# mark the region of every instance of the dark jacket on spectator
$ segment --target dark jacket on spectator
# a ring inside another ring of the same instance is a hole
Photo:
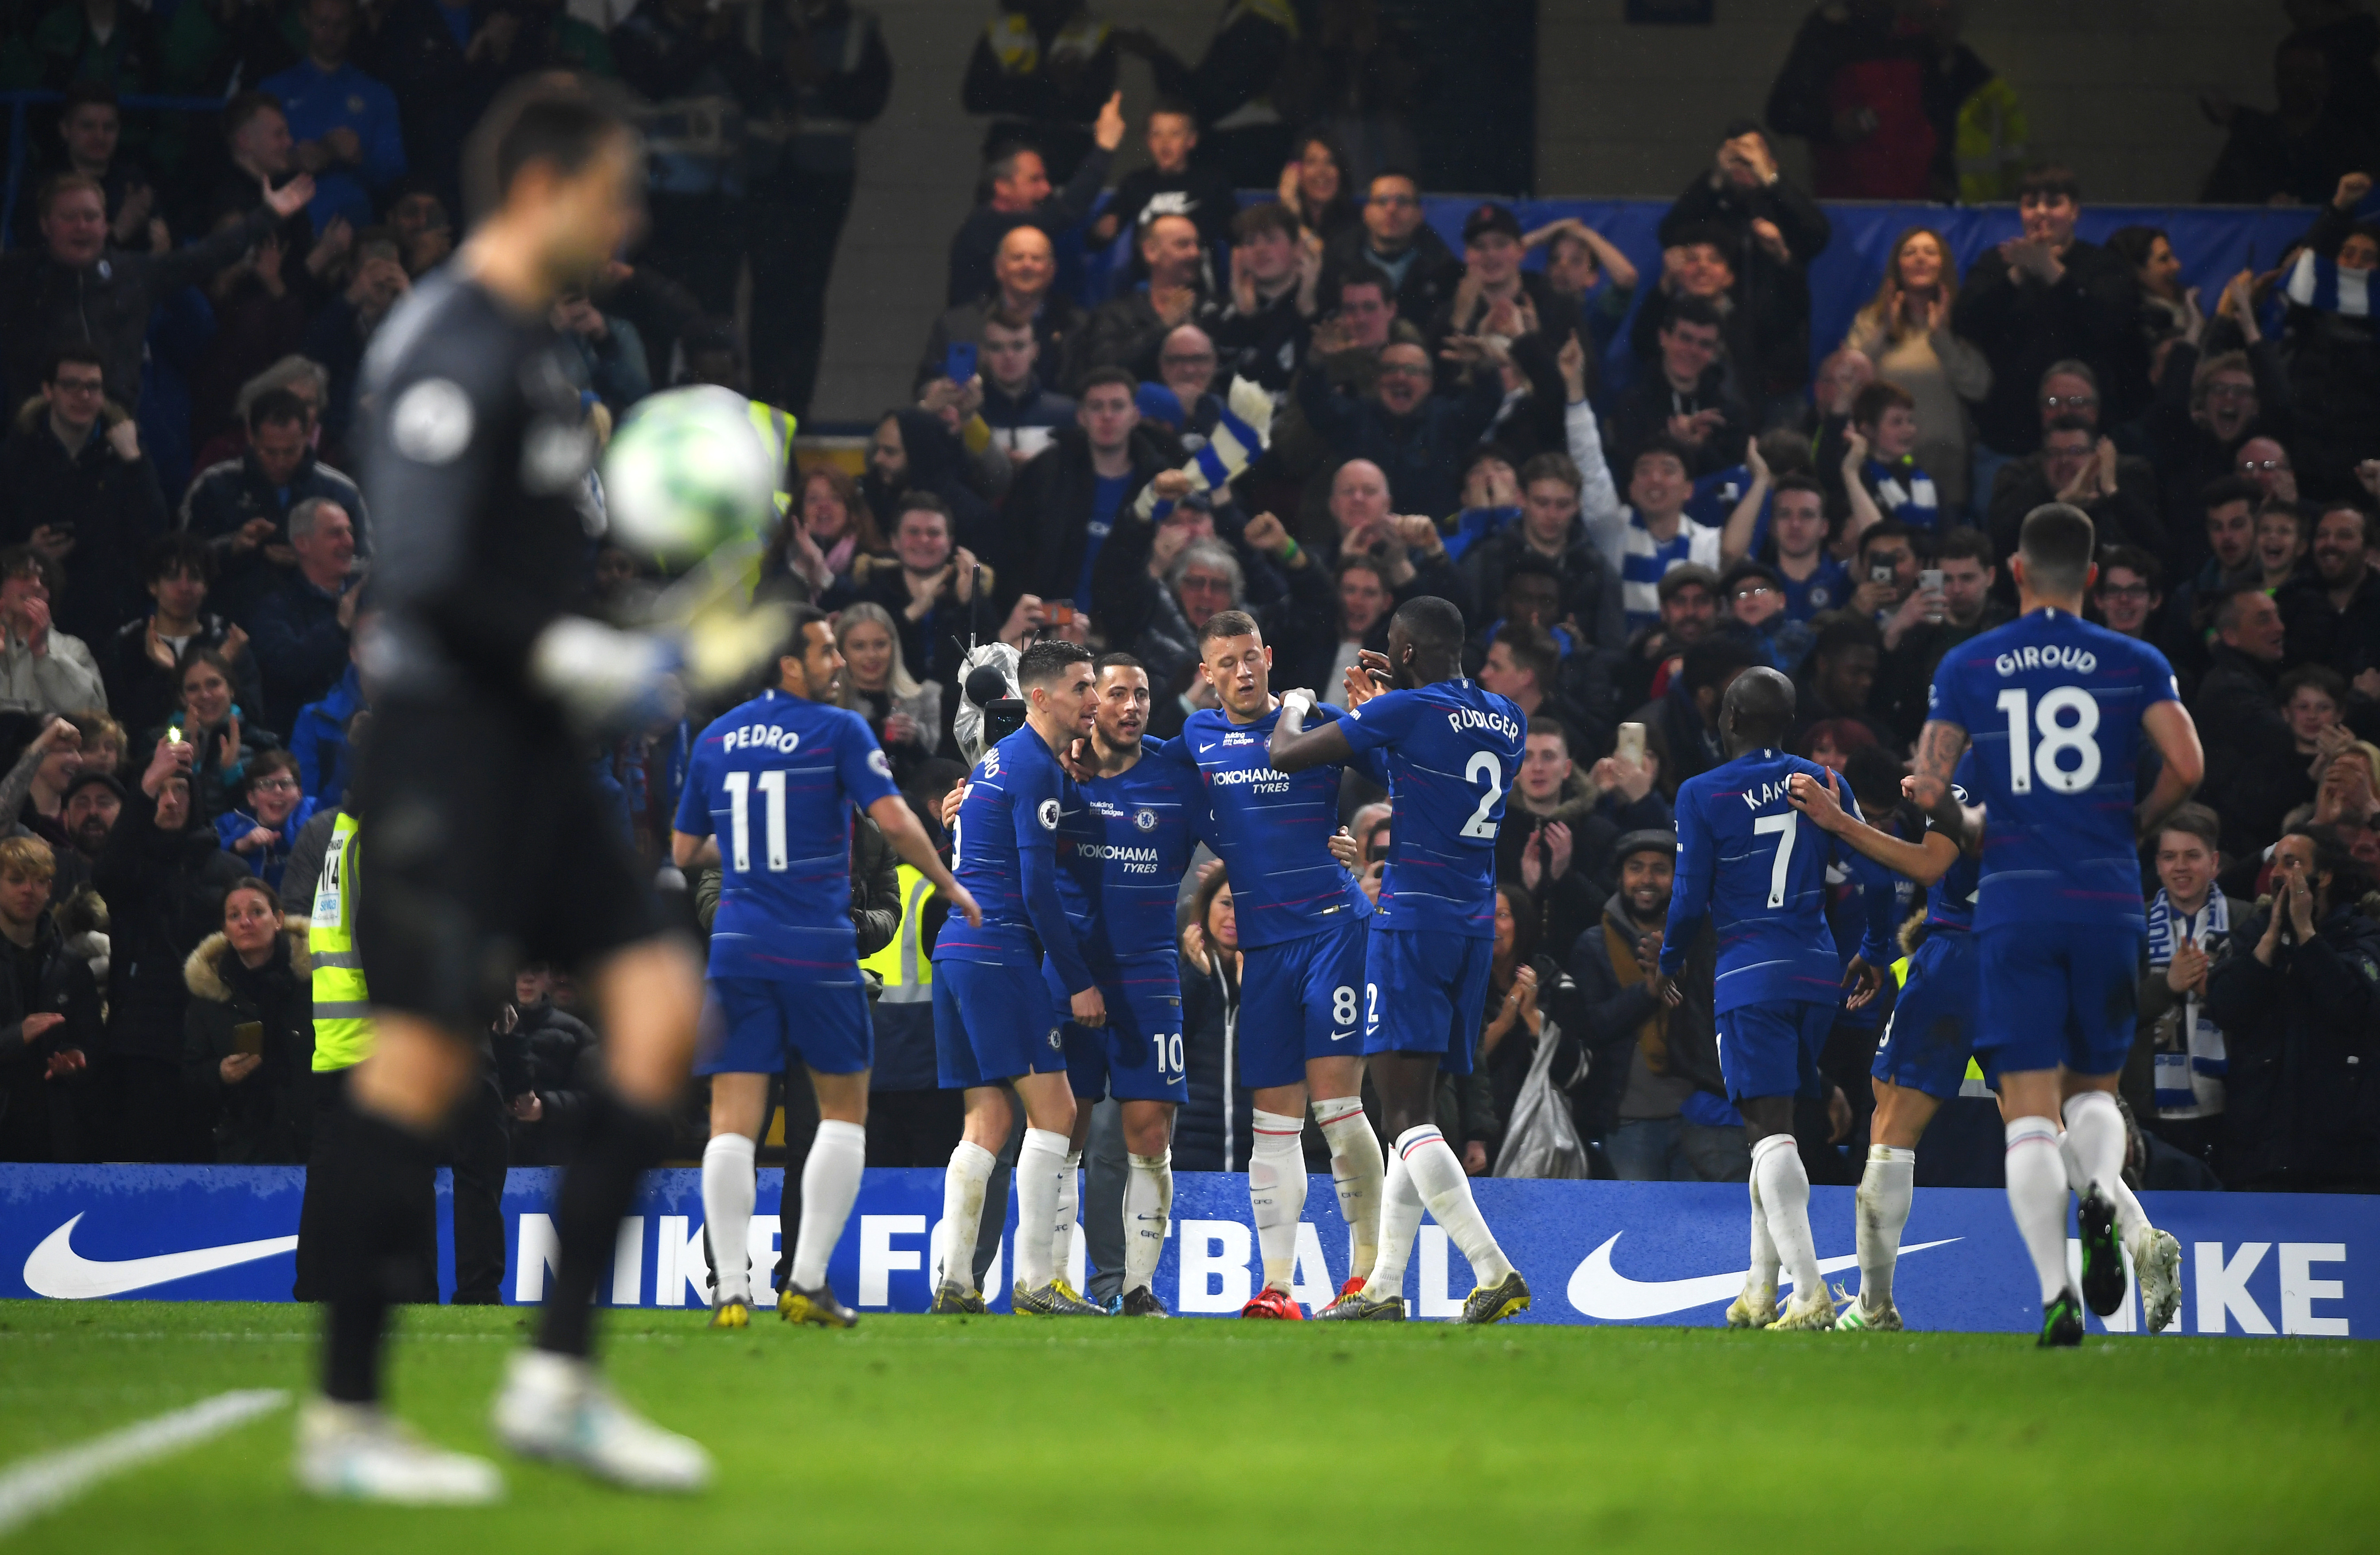
[[[297,1164],[309,1159],[313,1103],[310,1073],[313,1049],[311,968],[306,917],[289,916],[272,958],[256,969],[248,968],[220,931],[207,937],[186,960],[181,972],[189,996],[184,1025],[183,1074],[188,1096],[202,1112],[215,1146],[215,1161],[225,1164]],[[261,1064],[236,1086],[223,1081],[221,1061],[239,1051],[237,1028],[249,1023],[261,1026]]]
[[[1417,327],[1426,327],[1452,295],[1463,275],[1464,265],[1434,229],[1425,223],[1415,233],[1412,256],[1393,300],[1398,313]],[[1327,282],[1334,297],[1337,283],[1371,266],[1388,270],[1371,257],[1369,233],[1358,221],[1327,243],[1324,255]]]
[[[984,297],[950,307],[935,319],[914,375],[913,392],[920,392],[928,383],[945,375],[949,347],[955,343],[980,345],[986,318],[1000,305],[997,290]],[[1068,353],[1089,316],[1076,302],[1054,290],[1046,295],[1033,320],[1033,332],[1039,348],[1036,370],[1042,382],[1056,382],[1064,372]],[[993,388],[988,375],[983,382],[988,396]]]
[[[2206,756],[2206,771],[2200,796],[2221,818],[2223,852],[2237,856],[2256,853],[2275,840],[2289,809],[2312,796],[2308,758],[2300,755],[2275,695],[2275,672],[2218,639],[2211,649],[2211,666],[2201,681],[2192,712]]]
[[[2380,325],[2370,316],[2290,305],[2287,308],[2285,354],[2296,412],[2297,439],[2290,447],[2308,497],[2355,493],[2354,464],[2375,454],[2373,428],[2380,425]],[[2354,225],[2354,216],[2325,202],[2302,239],[2317,254],[2333,258]]]
[[[2093,520],[2096,541],[2102,546],[2122,544],[2135,545],[2163,559],[2171,548],[2159,504],[2157,482],[2148,460],[2125,455],[2118,459],[2117,492],[2080,504]],[[2013,597],[2013,584],[2006,561],[2016,552],[2023,520],[2034,508],[2057,500],[2057,492],[2051,489],[2039,451],[2001,466],[1988,501],[1989,532],[2009,597]],[[2193,526],[2200,537],[2200,553],[2204,554],[2203,519]]]
[[[0,978],[0,1160],[39,1161],[86,1160],[77,1104],[91,1083],[90,1069],[55,1080],[43,1078],[52,1054],[79,1049],[92,1063],[100,1060],[103,1040],[100,996],[87,961],[65,948],[55,914],[42,915],[29,953],[18,953],[13,945],[0,945],[0,959],[28,954],[34,969],[36,998],[28,1004],[12,966]],[[67,1019],[28,1046],[20,1029],[29,1014],[61,1013]]]
[[[112,716],[128,730],[139,731],[169,720],[181,694],[175,671],[152,660],[146,647],[151,615],[144,610],[108,638],[92,641],[95,657],[99,657]],[[235,698],[248,707],[265,706],[257,660],[252,651],[232,655]],[[223,650],[232,626],[225,618],[210,613],[199,616],[199,632],[184,645],[183,653],[197,648]]]
[[[1570,867],[1560,878],[1541,881],[1533,893],[1541,912],[1536,942],[1550,949],[1569,947],[1596,919],[1599,905],[1615,888],[1612,849],[1625,832],[1643,829],[1670,830],[1674,824],[1674,813],[1655,788],[1633,805],[1623,804],[1618,795],[1595,795],[1587,788],[1585,761],[1562,787],[1560,804],[1550,815],[1539,816],[1513,798],[1509,803],[1497,839],[1498,879],[1522,881],[1522,856],[1530,839],[1545,827],[1557,822],[1568,826],[1572,838]]]
[[[2369,1192],[2380,1180],[2380,902],[2367,896],[2361,904],[2338,905],[2317,924],[2315,939],[2302,945],[2279,945],[2268,968],[2252,954],[2278,905],[2269,902],[2232,932],[2230,951],[2209,973],[2207,1014],[2224,1030],[2228,1064],[2226,1087],[2229,1178],[2234,1186],[2253,1188],[2355,1186]]]
[[[2155,469],[2155,492],[2165,545],[2157,553],[2171,579],[2194,572],[2211,555],[2204,536],[2202,493],[2207,483],[2233,473],[2239,443],[2261,434],[2289,443],[2293,432],[2292,392],[2277,341],[2267,335],[2246,348],[2259,407],[2258,418],[2228,443],[2218,440],[2192,416],[2192,382],[2202,358],[2200,347],[2177,338],[2169,348],[2155,400],[2142,424]],[[2119,490],[2130,482],[2119,461]]]
[[[277,528],[267,543],[288,544],[287,516],[299,503],[315,498],[330,501],[347,514],[356,532],[358,554],[366,551],[367,511],[354,479],[309,454],[300,460],[285,488],[270,485],[251,452],[200,471],[184,497],[176,527],[215,547],[219,569],[213,601],[236,620],[245,621],[259,601],[273,589],[285,571],[266,558],[261,546],[243,554],[232,550],[231,541],[249,521],[261,517],[273,519]]]
[[[261,206],[237,226],[228,226],[199,242],[164,254],[108,246],[90,268],[71,268],[54,261],[44,246],[0,252],[0,391],[10,407],[38,393],[51,350],[68,342],[92,345],[103,358],[107,397],[134,409],[140,398],[142,354],[152,305],[187,285],[205,280],[237,259],[278,222],[268,208]]]
[[[546,1002],[519,1009],[513,1032],[494,1034],[493,1044],[499,1087],[506,1102],[533,1092],[543,1109],[540,1121],[509,1120],[513,1164],[539,1164],[563,1161],[592,1094],[601,1084],[600,1046],[594,1032],[582,1020]]]
[[[1628,721],[1645,723],[1647,731],[1647,747],[1660,757],[1657,786],[1664,798],[1673,804],[1680,783],[1720,764],[1725,759],[1716,730],[1706,723],[1681,674],[1670,677],[1664,694],[1630,714]]]
[[[179,831],[160,831],[155,823],[155,803],[135,784],[93,869],[93,884],[109,907],[112,938],[107,1046],[112,1054],[181,1063],[188,990],[184,978],[185,958],[221,925],[221,900],[229,886],[249,876],[245,866],[221,850],[212,827],[197,813]]]
[[[435,0],[396,0],[389,8],[374,38],[366,68],[395,94],[409,167],[432,184],[449,212],[461,219],[459,164],[464,137],[481,114],[504,77],[504,66],[491,57],[476,63],[467,60],[465,42],[457,41]],[[534,23],[523,24],[524,36],[534,30]]]
[[[1752,426],[1750,410],[1729,387],[1727,367],[1718,362],[1706,369],[1692,393],[1682,394],[1674,390],[1658,365],[1641,374],[1613,405],[1606,434],[1607,456],[1623,492],[1628,483],[1626,477],[1639,450],[1668,437],[1668,421],[1674,416],[1692,416],[1703,410],[1717,410],[1724,421],[1698,445],[1683,445],[1689,478],[1700,479],[1740,460]]]
[[[1364,457],[1386,473],[1394,511],[1442,518],[1457,510],[1462,461],[1501,407],[1504,394],[1499,374],[1477,373],[1469,391],[1458,400],[1430,394],[1412,413],[1393,415],[1377,397],[1358,397],[1332,387],[1326,373],[1305,372],[1298,378],[1296,401],[1307,422],[1341,461]]]
[[[1180,961],[1186,1099],[1176,1116],[1172,1154],[1177,1171],[1245,1171],[1252,1136],[1252,1094],[1238,1084],[1240,992],[1236,978],[1218,970],[1202,972],[1185,954]]]
[[[981,203],[969,213],[954,236],[950,246],[946,305],[954,308],[988,294],[995,285],[993,261],[1001,240],[1017,225],[1034,225],[1049,236],[1054,246],[1062,234],[1086,221],[1103,187],[1111,156],[1095,145],[1086,152],[1065,185],[1029,212],[1003,213]],[[1054,371],[1057,365],[1045,359],[1042,365]]]
[[[1585,1038],[1587,1025],[1585,1002],[1576,984],[1556,956],[1540,953],[1530,964],[1537,978],[1536,1007],[1555,1030],[1560,1046],[1552,1061],[1548,1077],[1559,1089],[1570,1094],[1584,1082],[1593,1063]],[[1485,1079],[1495,1132],[1491,1138],[1490,1164],[1503,1142],[1503,1134],[1544,1034],[1534,1039],[1517,1020],[1492,1052],[1483,1052],[1475,1067],[1474,1082]],[[1500,1011],[1505,993],[1497,990],[1491,978],[1481,1019],[1482,1037]],[[1440,1075],[1440,1113],[1444,1114],[1451,1076]],[[1456,1136],[1442,1127],[1451,1142]]]
[[[52,603],[55,626],[102,650],[116,626],[144,609],[138,572],[146,546],[165,528],[165,509],[154,465],[145,455],[129,464],[118,456],[107,440],[106,428],[123,414],[113,407],[95,423],[82,448],[70,454],[51,428],[46,404],[37,397],[19,409],[10,436],[0,446],[0,547],[26,543],[37,527],[71,528],[75,546],[64,564],[66,588]]]
[[[2041,428],[2036,398],[2041,374],[2058,359],[2080,358],[2093,367],[2099,382],[2102,426],[2116,426],[2136,416],[2147,403],[2146,348],[2136,326],[2138,286],[2130,266],[2107,250],[2077,237],[2062,258],[2063,273],[2056,286],[2013,280],[2009,261],[1995,249],[1986,249],[1969,269],[1952,310],[1953,331],[1984,351],[1992,368],[1992,391],[1975,411],[1980,439],[2007,456],[2031,453],[2041,444]]]
[[[1651,994],[1648,978],[1634,962],[1633,948],[1642,936],[1616,893],[1606,902],[1601,917],[1576,940],[1566,964],[1585,1007],[1585,1039],[1594,1054],[1588,1080],[1576,1098],[1579,1125],[1586,1138],[1600,1138],[1617,1124],[1635,1049],[1647,1022],[1658,1022],[1667,1074],[1685,1078],[1701,1089],[1723,1097],[1725,1088],[1718,1063],[1715,1018],[1710,992],[1716,963],[1716,939],[1706,924],[1677,983],[1683,998],[1677,1007],[1665,1009]],[[1625,962],[1615,961],[1610,942],[1615,936],[1625,948]]]
[[[2380,668],[2380,569],[2368,568],[2343,612],[2332,605],[2327,586],[2316,577],[2305,577],[2281,590],[2277,599],[2287,627],[2285,662],[2293,667],[2310,662],[2328,666],[2351,683],[2363,670]]]
[[[293,730],[300,709],[326,695],[346,673],[350,660],[350,632],[339,620],[340,597],[319,588],[295,568],[283,576],[278,587],[264,594],[250,610],[251,652],[261,671],[267,694],[262,711],[271,727],[285,736]]]
[[[1574,620],[1595,646],[1615,650],[1624,647],[1628,638],[1621,577],[1588,534],[1583,517],[1573,518],[1559,565],[1561,574],[1560,614]],[[1513,562],[1530,549],[1522,520],[1514,520],[1469,549],[1462,559],[1472,601],[1483,613],[1500,611],[1504,596],[1506,576]]]
[[[1057,428],[1050,445],[1019,470],[1003,508],[1008,551],[1000,559],[1005,596],[1029,592],[1044,599],[1072,599],[1079,591],[1097,481],[1087,434],[1079,426]],[[1128,443],[1132,469],[1113,521],[1118,528],[1131,516],[1131,506],[1147,482],[1166,467],[1154,438],[1135,433]],[[1093,601],[1076,601],[1078,606],[1088,608]]]
[[[1096,367],[1122,367],[1146,383],[1160,381],[1159,356],[1163,340],[1177,324],[1168,322],[1154,310],[1145,285],[1134,286],[1108,298],[1094,310],[1071,347],[1061,383],[1067,392],[1079,396],[1085,376]],[[1211,333],[1222,308],[1213,297],[1202,293],[1180,323],[1196,325]]]
[[[1737,358],[1744,392],[1759,403],[1800,392],[1808,380],[1811,312],[1808,267],[1831,240],[1831,224],[1815,201],[1782,177],[1765,187],[1745,191],[1710,173],[1690,183],[1662,219],[1658,234],[1663,246],[1675,244],[1694,226],[1708,225],[1725,233],[1730,240],[1728,258],[1735,277],[1730,350]],[[1764,219],[1775,225],[1785,242],[1790,260],[1779,262],[1755,239],[1752,224]],[[1742,434],[1727,446],[1730,463],[1739,455]]]
[[[1204,325],[1216,344],[1220,363],[1219,383],[1228,384],[1232,376],[1244,377],[1280,396],[1286,394],[1304,360],[1314,321],[1299,310],[1299,288],[1293,285],[1269,304],[1259,300],[1253,312],[1243,314],[1232,304]]]

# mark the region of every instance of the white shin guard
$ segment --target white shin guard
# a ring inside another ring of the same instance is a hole
[[[701,1196],[716,1279],[716,1301],[750,1301],[748,1238],[757,1188],[754,1167],[757,1142],[743,1135],[723,1134],[713,1136],[706,1146],[701,1166]]]

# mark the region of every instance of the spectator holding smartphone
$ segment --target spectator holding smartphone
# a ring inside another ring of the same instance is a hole
[[[183,1077],[196,1117],[212,1142],[212,1160],[222,1164],[298,1164],[308,1160],[311,1123],[310,1064],[313,1048],[311,965],[303,928],[289,929],[278,893],[261,879],[232,885],[222,901],[221,929],[202,941],[181,968],[190,996],[184,1025]]]

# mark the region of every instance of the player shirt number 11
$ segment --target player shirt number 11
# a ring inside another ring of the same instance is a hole
[[[757,784],[766,803],[767,869],[771,872],[783,872],[788,867],[786,830],[786,772],[783,769],[760,771]],[[731,851],[734,869],[739,873],[750,872],[748,812],[753,773],[738,771],[727,774],[723,782],[731,799]]]

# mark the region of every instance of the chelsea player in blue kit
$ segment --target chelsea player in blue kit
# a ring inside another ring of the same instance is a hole
[[[802,1171],[802,1214],[781,1314],[786,1320],[849,1328],[856,1318],[828,1288],[825,1267],[855,1200],[865,1160],[865,1121],[872,1047],[870,1020],[850,916],[850,815],[856,804],[874,820],[898,856],[918,869],[968,922],[981,918],[973,898],[955,882],[893,784],[884,754],[863,719],[828,700],[844,662],[824,612],[797,607],[775,686],[708,725],[695,743],[674,828],[673,856],[680,867],[716,862],[723,874],[710,950],[709,974],[714,1018],[694,1072],[711,1076],[710,1137],[702,1160],[702,1198],[717,1275],[712,1327],[747,1328],[750,1297],[747,1243],[754,1201],[756,1140],[766,1112],[769,1080],[798,1054],[815,1091],[821,1123]]]
[[[1402,1320],[1404,1270],[1425,1207],[1460,1247],[1478,1279],[1458,1320],[1486,1325],[1514,1315],[1530,1306],[1529,1286],[1501,1251],[1475,1204],[1465,1172],[1435,1123],[1438,1075],[1471,1072],[1484,1012],[1494,937],[1496,841],[1507,796],[1521,764],[1526,718],[1512,701],[1480,688],[1462,675],[1463,616],[1450,601],[1427,596],[1406,602],[1390,620],[1387,660],[1371,653],[1347,675],[1348,715],[1307,731],[1301,726],[1314,701],[1311,691],[1293,691],[1284,701],[1268,749],[1273,767],[1293,773],[1321,765],[1354,763],[1390,791],[1393,841],[1366,950],[1364,1051],[1395,1149],[1382,1190],[1378,1258],[1365,1285],[1324,1312],[1338,1320]],[[1384,692],[1371,677],[1377,668],[1394,681]]]
[[[2204,755],[2164,656],[2146,645],[2081,620],[2080,604],[2095,576],[2093,523],[2079,508],[2050,503],[2027,515],[2012,565],[2022,613],[2018,620],[1951,649],[1937,669],[1911,796],[1961,837],[1982,828],[1982,867],[1974,916],[1980,990],[1977,1048],[1998,1074],[2007,1136],[2007,1194],[2043,1291],[2042,1345],[2079,1344],[2083,1322],[2066,1269],[2065,1233],[2069,1185],[2082,1197],[2082,1298],[2106,1316],[2126,1296],[2118,1230],[2141,1259],[2164,1256],[2135,1201],[2115,1194],[2128,1142],[2113,1092],[2134,1037],[2137,988],[2146,935],[2137,844],[2197,786]],[[2133,761],[2144,732],[2163,759],[2151,793],[2136,799]],[[1976,755],[1970,788],[1982,811],[1960,806],[1949,791],[1960,759],[1972,744]]]
[[[1308,1186],[1301,1141],[1307,1101],[1329,1147],[1337,1200],[1354,1239],[1344,1300],[1375,1267],[1384,1158],[1360,1099],[1364,1069],[1360,1002],[1371,903],[1327,846],[1337,823],[1340,771],[1332,762],[1291,776],[1266,754],[1281,711],[1269,687],[1272,656],[1253,616],[1229,610],[1212,616],[1200,631],[1201,674],[1222,706],[1192,713],[1172,752],[1196,767],[1206,790],[1212,845],[1228,869],[1244,961],[1239,1081],[1254,1091],[1249,1188],[1265,1278],[1241,1316],[1297,1320],[1305,1315],[1293,1294],[1297,1232]]]
[[[1766,667],[1744,670],[1726,687],[1719,729],[1730,760],[1681,784],[1677,800],[1678,869],[1654,991],[1668,1003],[1679,1002],[1674,980],[1704,916],[1713,917],[1719,944],[1715,988],[1719,1057],[1729,1099],[1743,1114],[1751,1148],[1751,1268],[1743,1292],[1728,1310],[1730,1328],[1830,1329],[1836,1313],[1820,1274],[1808,1219],[1809,1181],[1791,1130],[1794,1099],[1818,1084],[1816,1062],[1847,984],[1855,985],[1850,1007],[1864,1006],[1877,991],[1888,953],[1876,922],[1846,972],[1825,916],[1826,877],[1833,848],[1820,836],[1803,836],[1801,813],[1787,799],[1794,775],[1817,776],[1825,770],[1779,749],[1794,713],[1794,687],[1782,674]],[[1779,1269],[1792,1277],[1795,1294],[1780,1314],[1775,1304]]]
[[[1024,1106],[1027,1124],[1014,1175],[1019,1209],[1013,1309],[1059,1317],[1099,1314],[1056,1281],[1052,1259],[1056,1214],[1076,1110],[1065,1075],[1064,1020],[1093,1028],[1106,1025],[1106,1005],[1059,898],[1056,839],[1067,814],[1084,804],[1060,758],[1090,731],[1093,710],[1092,654],[1077,644],[1053,639],[1034,643],[1019,658],[1016,679],[1027,703],[1026,725],[987,751],[971,774],[953,832],[954,874],[983,907],[980,924],[945,926],[934,953],[934,1016],[941,1086],[965,1090],[965,1129],[945,1172],[943,1266],[932,1308],[939,1313],[982,1312],[985,1306],[967,1272],[984,1213],[988,1181],[1013,1123],[1005,1081]],[[1044,981],[1040,955],[1047,954],[1066,998],[1055,1004]]]

